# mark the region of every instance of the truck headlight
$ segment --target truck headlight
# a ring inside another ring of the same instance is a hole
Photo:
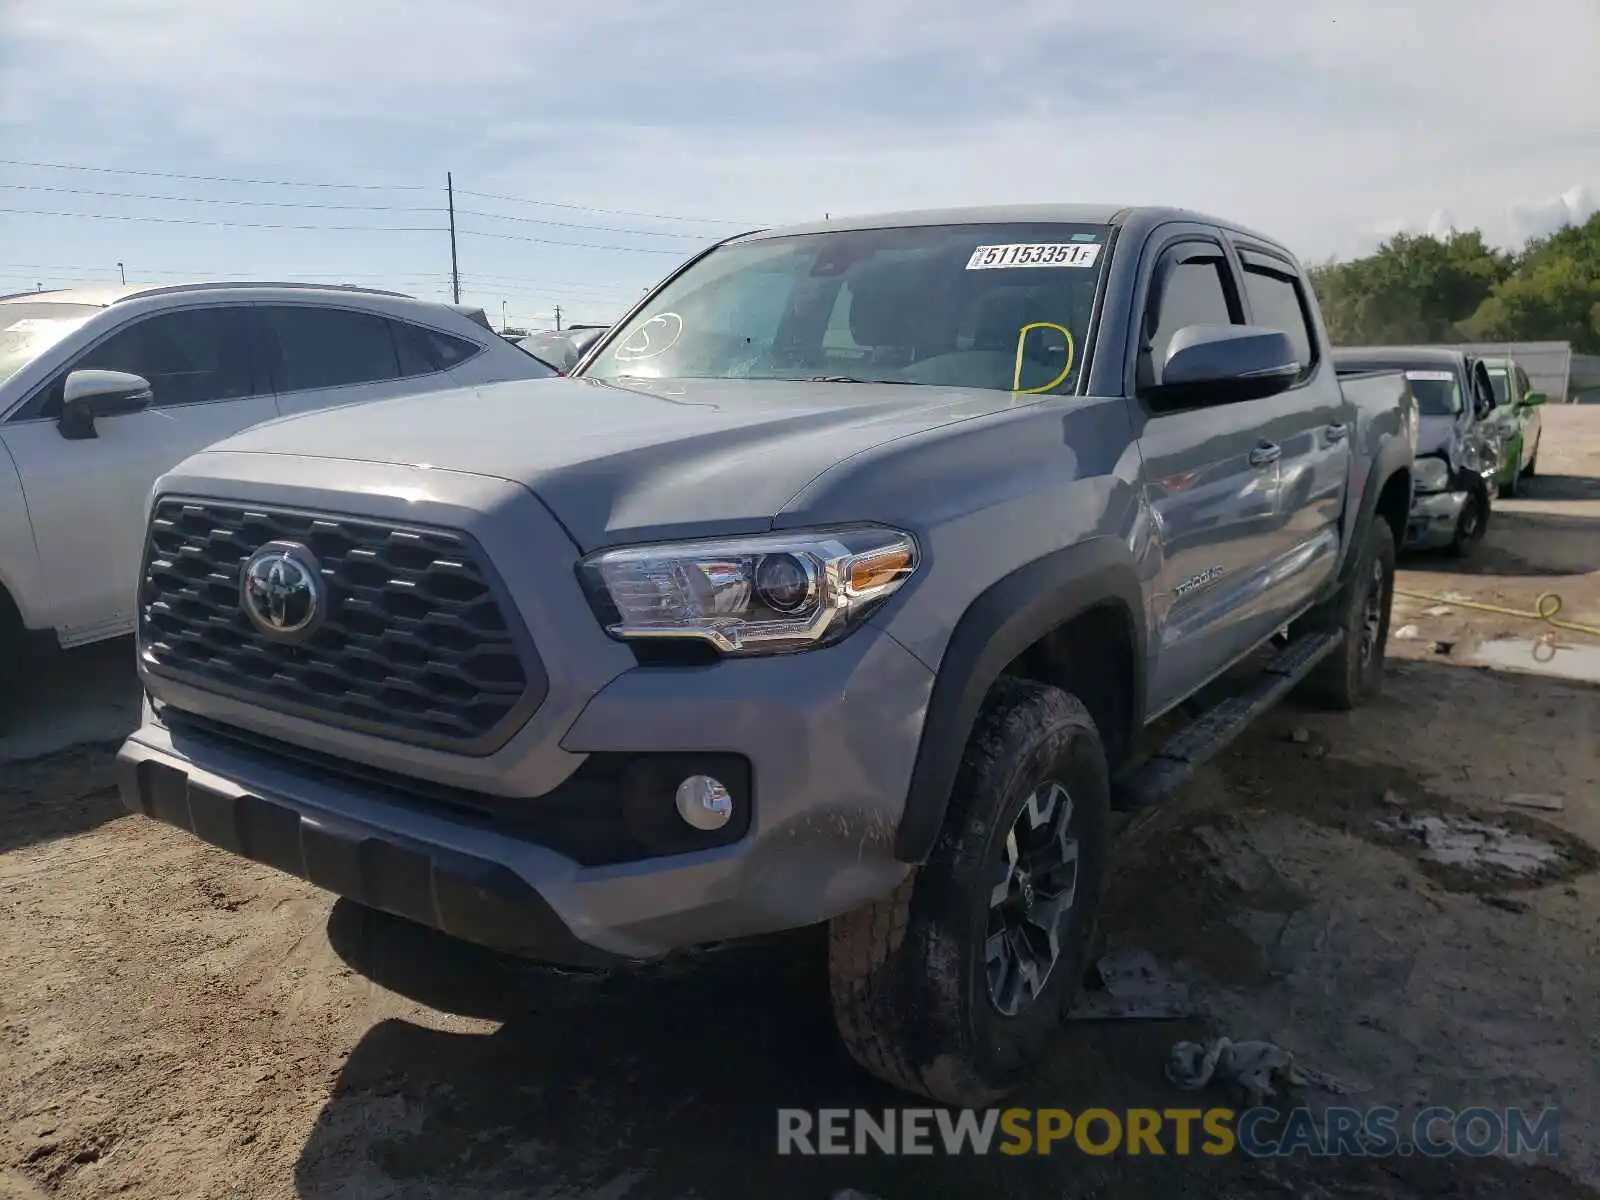
[[[1446,461],[1436,456],[1423,456],[1414,460],[1414,489],[1419,492],[1435,493],[1447,490],[1450,480],[1450,468]]]
[[[708,642],[725,655],[773,654],[807,649],[837,641],[906,582],[918,566],[918,548],[911,534],[879,526],[856,526],[635,546],[598,552],[579,563],[579,577],[598,616],[609,635],[623,640],[694,639]]]

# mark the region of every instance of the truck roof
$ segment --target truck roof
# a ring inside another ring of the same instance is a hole
[[[1430,367],[1460,368],[1467,358],[1462,351],[1448,348],[1427,346],[1363,346],[1359,347],[1337,347],[1332,351],[1335,364],[1349,366],[1364,365],[1376,368]]]
[[[1052,222],[1113,225],[1141,231],[1173,220],[1216,226],[1278,246],[1278,240],[1238,224],[1195,211],[1174,207],[1076,203],[1015,205],[958,207],[888,212],[841,217],[757,231],[735,240],[754,239],[820,232],[959,224],[1046,223]]]

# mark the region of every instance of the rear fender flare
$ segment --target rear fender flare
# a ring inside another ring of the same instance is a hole
[[[1364,544],[1367,533],[1375,516],[1377,503],[1384,489],[1396,474],[1411,467],[1413,455],[1407,440],[1398,436],[1391,436],[1384,439],[1380,446],[1372,469],[1368,472],[1354,522],[1347,525],[1347,538],[1341,552],[1341,566],[1337,576],[1338,584],[1342,585],[1354,569],[1359,557],[1356,549]],[[1403,539],[1403,533],[1396,538],[1397,546]]]

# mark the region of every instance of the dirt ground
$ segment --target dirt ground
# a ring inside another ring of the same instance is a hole
[[[1162,1077],[1172,1042],[1213,1033],[1278,1041],[1305,1063],[1363,1088],[1341,1103],[1562,1108],[1561,1154],[1550,1164],[1481,1159],[872,1158],[798,1159],[775,1156],[775,1108],[903,1104],[852,1067],[832,1035],[817,937],[804,935],[687,958],[643,973],[579,977],[498,958],[366,912],[121,810],[111,783],[112,742],[0,767],[0,1198],[538,1197],[542,1199],[823,1198],[849,1187],[889,1200],[938,1196],[1180,1198],[1459,1197],[1600,1198],[1600,772],[1600,686],[1546,675],[1537,622],[1462,607],[1463,598],[1522,610],[1555,591],[1565,618],[1600,624],[1600,408],[1550,410],[1539,471],[1526,499],[1498,505],[1486,544],[1465,564],[1434,557],[1405,560],[1400,587],[1442,599],[1398,599],[1384,697],[1353,716],[1282,707],[1200,774],[1180,799],[1123,829],[1108,922],[1110,946],[1150,950],[1192,987],[1199,1013],[1178,1021],[1073,1022],[1021,1104],[1067,1107],[1194,1104]],[[1428,818],[1481,820],[1544,849],[1532,874],[1431,858]],[[1496,641],[1517,648],[1495,669],[1472,665]],[[1574,632],[1561,643],[1600,645]]]

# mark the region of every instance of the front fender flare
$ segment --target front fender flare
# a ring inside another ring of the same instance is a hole
[[[1120,539],[1102,536],[1044,556],[1008,574],[979,594],[962,614],[945,648],[931,693],[904,809],[896,834],[895,855],[901,862],[924,863],[936,843],[966,746],[984,698],[1005,667],[1045,634],[1093,608],[1111,603],[1125,609],[1133,634],[1133,712],[1136,721],[1143,718],[1147,634],[1140,578],[1127,545]]]

